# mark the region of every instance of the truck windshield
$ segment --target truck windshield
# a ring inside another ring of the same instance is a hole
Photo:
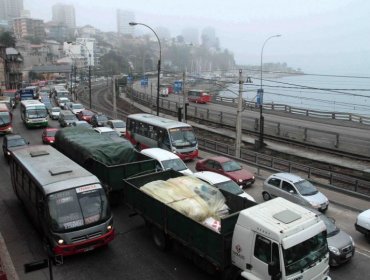
[[[48,204],[51,221],[51,227],[56,232],[63,232],[72,231],[93,225],[110,218],[110,211],[106,197],[104,192],[100,185],[94,184],[95,185],[90,185],[67,190],[52,194],[48,196]]]
[[[326,232],[323,232],[307,240],[288,249],[283,250],[284,259],[286,275],[288,276],[295,273],[299,271],[303,272],[304,270],[308,269],[314,265],[318,261],[324,258],[328,251],[327,246]]]
[[[194,133],[191,127],[184,127],[180,128],[174,128],[169,130],[169,133],[172,140],[172,144],[173,146],[178,148],[183,147],[192,147],[196,145],[197,141]]]

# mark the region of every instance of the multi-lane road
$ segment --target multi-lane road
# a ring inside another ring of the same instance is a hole
[[[151,236],[140,217],[130,215],[131,213],[127,207],[121,205],[113,209],[117,235],[114,241],[106,248],[90,252],[86,254],[66,258],[63,265],[53,267],[53,273],[54,279],[152,279],[214,279],[199,269],[190,261],[184,258],[179,251],[175,248],[168,252],[162,252],[157,249],[152,241]],[[0,160],[0,210],[1,214],[0,225],[0,230],[3,236],[20,279],[49,279],[49,273],[47,269],[25,274],[24,269],[24,264],[46,258],[43,248],[41,238],[30,222],[22,206],[17,200],[11,188],[8,165],[1,155]],[[331,278],[340,280],[349,279],[364,279],[370,272],[369,266],[370,256],[370,246],[362,235],[355,231],[353,226],[357,213],[353,211],[332,204],[327,213],[337,221],[337,225],[353,236],[357,246],[357,251],[351,262],[340,267],[331,270]],[[14,131],[24,136],[33,144],[41,144],[41,129],[26,129],[20,119],[18,109],[14,110]],[[260,192],[262,181],[258,179],[255,184],[246,190],[259,202],[263,202]],[[59,127],[57,121],[51,121],[51,126]],[[189,163],[190,169],[194,170],[195,162]],[[206,152],[201,152],[201,156],[207,156]]]

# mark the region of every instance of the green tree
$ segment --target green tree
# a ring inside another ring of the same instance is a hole
[[[1,33],[0,34],[0,44],[4,45],[6,47],[15,47],[16,42],[16,38],[15,38],[13,33],[8,31],[6,31]]]

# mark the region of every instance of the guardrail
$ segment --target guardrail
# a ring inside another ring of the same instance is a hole
[[[305,144],[314,145],[323,148],[345,152],[363,156],[370,157],[370,152],[369,139],[357,136],[355,137],[341,133],[332,132],[325,130],[300,126],[299,122],[287,124],[271,120],[265,118],[264,131],[265,135],[276,137]],[[209,109],[208,106],[201,107],[188,105],[187,112],[188,117],[194,118],[199,122],[206,121],[221,126],[235,127],[236,120],[237,116],[235,111],[231,113]],[[242,128],[245,133],[252,132],[259,133],[259,117],[254,118],[242,116]],[[178,109],[182,104],[165,98],[161,98],[159,103],[162,110],[176,114]],[[147,106],[154,104],[150,95],[133,90],[132,96],[135,101]]]
[[[317,168],[301,164],[264,154],[259,153],[245,149],[241,149],[241,158],[235,158],[235,147],[208,139],[202,138],[198,138],[198,144],[202,149],[211,151],[212,152],[220,153],[243,162],[249,165],[256,166],[258,175],[260,173],[259,169],[261,169],[273,172],[287,172],[300,174],[323,187],[343,193],[352,196],[367,200],[370,200],[370,181],[359,179],[338,173]]]
[[[352,122],[366,125],[370,125],[370,117],[350,113],[336,112],[331,112],[312,110],[300,108],[282,104],[268,103],[263,103],[263,110],[268,110],[272,111],[281,112],[306,116],[319,118],[326,119],[332,119],[348,121]],[[211,102],[224,105],[236,107],[238,102],[237,98],[231,98],[225,97],[215,96]],[[256,103],[244,100],[244,107],[249,108],[257,108]]]
[[[203,138],[198,138],[198,144],[203,149],[223,154],[257,168],[259,175],[259,170],[261,169],[273,172],[288,172],[301,174],[317,184],[332,190],[363,199],[370,200],[370,180],[364,180],[334,172],[321,169],[279,158],[245,149],[241,149],[241,158],[235,158],[235,147],[230,145]],[[135,97],[135,101],[146,106],[153,104],[150,99],[150,96],[136,93]],[[169,100],[161,99],[161,108],[171,109],[171,105]],[[200,115],[198,111],[195,115]],[[221,111],[221,120],[223,115]],[[207,116],[206,112],[203,117]],[[211,113],[207,115],[210,117]]]

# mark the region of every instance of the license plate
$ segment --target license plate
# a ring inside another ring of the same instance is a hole
[[[344,257],[349,258],[352,256],[352,253],[347,253],[349,254],[345,254],[347,255]]]
[[[90,247],[86,247],[84,250],[85,252],[90,251],[94,249],[94,246],[88,246]]]

